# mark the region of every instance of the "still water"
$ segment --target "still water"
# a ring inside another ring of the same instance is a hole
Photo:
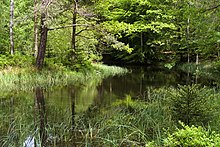
[[[133,98],[147,100],[148,98],[148,90],[163,87],[175,87],[179,84],[183,84],[200,83],[204,85],[211,85],[213,81],[205,80],[194,76],[190,76],[189,74],[171,70],[151,67],[146,68],[142,67],[128,67],[130,71],[127,75],[110,77],[101,81],[90,80],[83,84],[69,85],[64,87],[60,86],[45,89],[38,87],[33,90],[28,92],[16,91],[4,93],[0,91],[0,146],[26,146],[30,147],[39,146],[85,146],[80,140],[88,135],[81,130],[77,133],[72,131],[76,128],[80,128],[80,124],[79,117],[93,114],[93,108],[100,109],[107,107],[110,107],[113,102],[119,99],[124,99],[126,95],[130,95]]]

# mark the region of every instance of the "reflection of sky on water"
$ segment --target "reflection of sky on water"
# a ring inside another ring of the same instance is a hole
[[[29,136],[29,138],[28,136],[23,145],[23,147],[35,147],[35,144],[34,137]]]

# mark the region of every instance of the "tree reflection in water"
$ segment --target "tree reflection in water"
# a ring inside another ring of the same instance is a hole
[[[46,129],[47,119],[46,110],[45,103],[44,92],[42,88],[41,87],[37,87],[35,90],[35,103],[36,109],[35,109],[38,114],[39,114],[40,128],[39,127],[40,131],[40,138],[41,146],[44,146],[46,142],[47,136],[46,130],[45,127]]]

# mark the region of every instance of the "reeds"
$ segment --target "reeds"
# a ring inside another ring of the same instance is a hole
[[[54,70],[47,70],[47,69],[40,71],[36,71],[33,67],[27,68],[13,68],[8,70],[4,70],[0,71],[0,87],[1,91],[5,91],[22,90],[26,91],[31,90],[38,86],[43,87],[48,87],[60,85],[63,86],[71,84],[80,83],[85,83],[87,80],[92,79],[101,79],[109,76],[113,76],[117,74],[123,74],[127,72],[127,70],[123,68],[98,64],[94,65],[94,70],[88,71],[87,73],[83,73],[69,70],[70,69],[64,69],[62,68]]]
[[[98,146],[145,146],[149,142],[153,140],[160,144],[164,135],[164,129],[168,130],[172,128],[174,123],[171,119],[170,113],[167,111],[168,107],[160,101],[156,100],[156,99],[151,102],[145,103],[147,102],[133,100],[128,97],[124,99],[124,103],[121,99],[117,102],[116,102],[110,107],[100,111],[102,112],[97,112],[93,115],[88,116],[86,115],[79,118],[81,124],[83,123],[82,127],[84,126],[85,128],[80,128],[83,130],[87,130],[88,134],[90,134],[90,138],[84,138],[84,142],[88,142],[88,144],[98,144]],[[91,129],[93,131],[91,134]],[[88,128],[85,126],[89,126]]]
[[[172,88],[160,88],[158,89],[150,90],[148,96],[148,100],[144,101],[133,99],[130,95],[126,95],[124,99],[117,100],[107,107],[90,107],[87,111],[79,112],[73,116],[70,105],[59,107],[58,104],[47,103],[46,112],[52,115],[48,115],[43,130],[47,137],[45,146],[49,146],[53,147],[58,146],[151,146],[162,146],[163,144],[164,138],[167,138],[168,134],[176,131],[178,124],[174,118],[172,106],[173,104],[172,100],[175,96],[171,100],[170,96],[175,95],[179,95],[179,90]],[[22,97],[23,104],[18,104],[12,108],[6,106],[7,111],[3,110],[4,114],[3,122],[0,123],[2,127],[6,124],[12,124],[8,127],[4,127],[9,129],[7,130],[0,129],[5,135],[1,135],[0,145],[5,146],[17,146],[21,145],[26,141],[34,137],[36,143],[42,146],[41,143],[42,139],[40,129],[40,125],[42,121],[39,116],[40,115],[38,110],[32,106],[30,108],[31,98],[23,99]],[[218,95],[213,92],[214,99],[209,103],[217,103],[219,95]],[[215,111],[218,121],[219,115],[219,110]],[[36,112],[35,117],[29,114]],[[200,91],[206,92],[208,91],[201,88]],[[218,129],[219,123],[213,128]],[[181,85],[178,89],[182,89]],[[74,127],[73,124],[73,118],[74,120]]]

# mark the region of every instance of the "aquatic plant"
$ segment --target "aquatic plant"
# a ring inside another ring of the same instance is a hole
[[[119,74],[123,74],[127,72],[127,70],[123,68],[98,64],[96,66],[94,63],[94,70],[87,73],[83,73],[70,70],[69,69],[60,67],[59,69],[45,69],[39,72],[34,68],[11,68],[5,69],[0,71],[0,87],[2,91],[24,90],[28,91],[33,89],[38,86],[43,87],[48,87],[60,85],[64,86],[67,85],[77,83],[85,83],[87,80],[92,79],[98,79],[100,80],[109,76]]]
[[[180,84],[177,89],[171,87],[169,88],[161,88],[152,90],[148,97],[148,101],[146,102],[134,99],[128,95],[123,99],[117,100],[113,103],[111,107],[91,112],[88,112],[88,115],[83,115],[79,118],[83,125],[81,129],[85,131],[92,136],[87,136],[84,141],[91,145],[91,144],[95,143],[100,145],[113,146],[158,146],[163,145],[163,138],[167,138],[167,134],[175,132],[175,128],[179,126],[178,121],[183,120],[192,125],[201,125],[205,127],[219,115],[215,112],[219,111],[215,106],[216,100],[218,99],[218,95],[212,90],[206,87],[201,87],[197,85],[180,86]],[[190,107],[184,105],[190,100]],[[188,117],[187,109],[190,112]],[[184,119],[190,117],[190,119]]]
[[[159,144],[164,134],[164,127],[168,130],[172,128],[171,126],[174,126],[170,115],[167,107],[160,101],[156,99],[151,101],[147,103],[142,101],[132,99],[128,94],[124,100],[119,100],[113,103],[111,107],[96,111],[93,110],[94,114],[89,113],[88,117],[86,114],[80,117],[80,121],[82,121],[84,125],[83,130],[88,130],[87,126],[94,131],[91,140],[86,140],[91,144],[96,143],[100,145],[111,146],[144,146],[148,142],[152,140],[156,140]]]
[[[72,104],[62,105],[62,103],[58,102],[53,103],[50,99],[45,99],[47,105],[45,113],[49,113],[53,112],[53,115],[45,116],[44,128],[39,127],[42,122],[42,115],[39,110],[30,105],[32,99],[22,97],[23,101],[22,105],[20,105],[14,101],[13,111],[13,115],[11,115],[11,110],[5,111],[2,117],[4,121],[0,123],[0,126],[5,126],[5,124],[12,124],[7,127],[1,127],[1,137],[0,144],[3,146],[16,146],[21,145],[25,142],[32,143],[33,139],[36,144],[41,144],[42,140],[42,133],[43,131],[46,137],[45,142],[47,146],[71,145],[76,146],[146,146],[158,146],[164,144],[164,138],[174,138],[177,136],[168,136],[177,130],[174,129],[179,126],[175,121],[180,119],[174,115],[178,113],[174,107],[177,102],[182,103],[186,99],[183,97],[188,95],[180,94],[185,89],[192,89],[202,93],[200,96],[206,96],[202,94],[208,93],[207,95],[212,94],[210,89],[202,88],[197,85],[192,85],[195,87],[189,86],[179,86],[179,89],[169,88],[163,88],[153,89],[149,91],[148,97],[147,101],[140,100],[132,98],[130,95],[126,95],[124,99],[115,100],[109,107],[92,107],[91,103],[87,111],[80,111],[76,114],[72,114]],[[196,124],[201,124],[202,126],[203,119],[199,120],[197,117],[196,122],[192,121],[189,122]],[[11,103],[6,101],[2,101],[1,105],[11,105]],[[71,103],[70,99],[65,100],[61,98],[62,101],[67,101],[64,103]],[[28,114],[36,112],[35,117]],[[195,108],[201,106],[199,102]],[[93,83],[87,87],[93,87]],[[15,96],[14,100],[19,100]],[[205,107],[201,107],[202,110],[206,108]],[[74,95],[79,96],[76,92]],[[212,102],[211,104],[216,103],[216,101]],[[4,128],[9,128],[6,130],[2,129]],[[81,90],[88,90],[86,88]],[[186,108],[181,108],[182,109],[188,109]]]

